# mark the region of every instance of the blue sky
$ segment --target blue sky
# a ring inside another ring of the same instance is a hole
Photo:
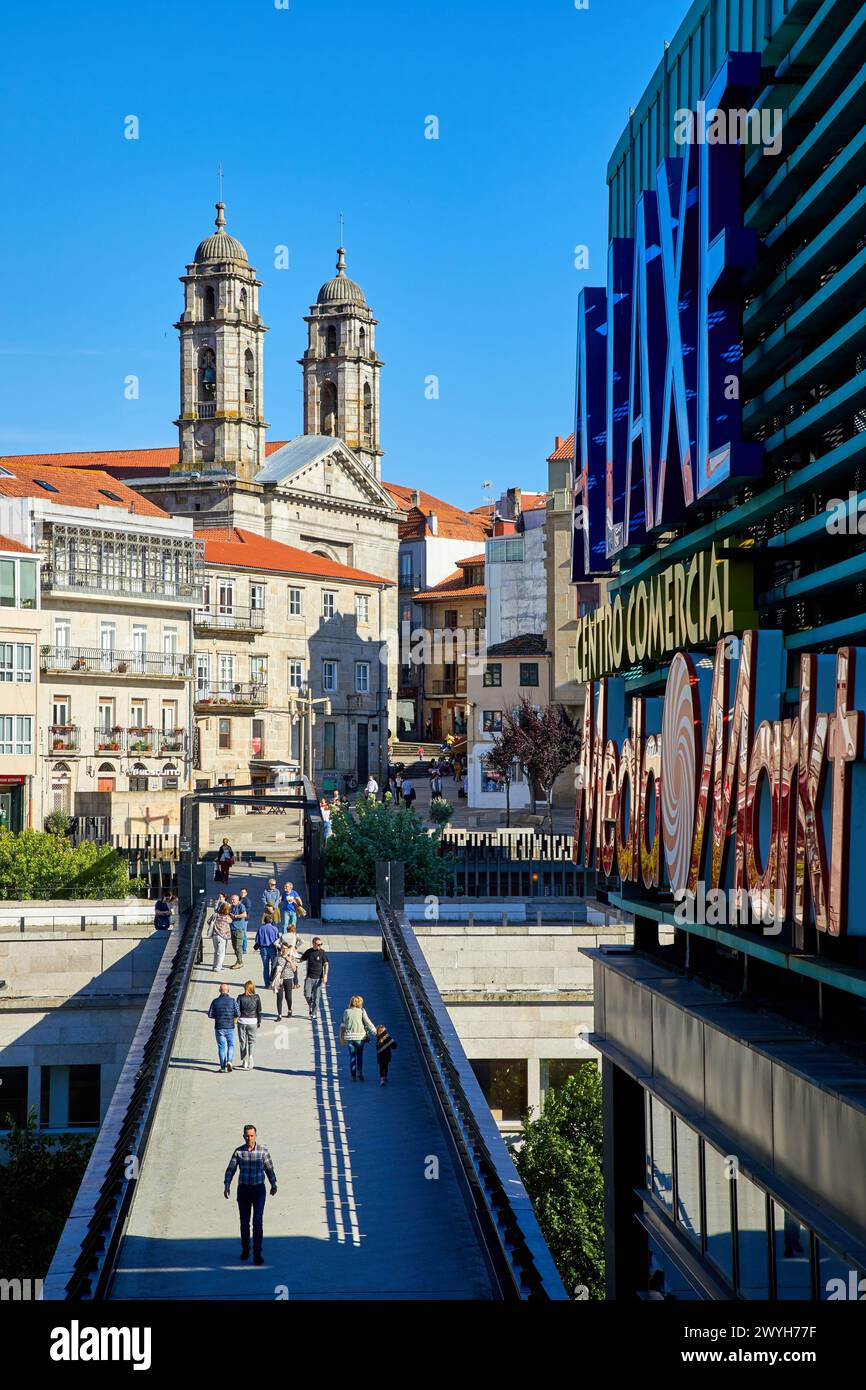
[[[685,0],[589,0],[589,9],[576,11],[573,0],[290,0],[286,11],[270,0],[151,0],[137,4],[21,0],[4,8],[0,40],[0,150],[5,188],[0,244],[5,269],[0,341],[0,453],[146,447],[177,443],[179,275],[213,222],[219,161],[223,166],[228,229],[243,241],[264,285],[266,413],[274,440],[300,433],[303,317],[334,265],[341,210],[345,216],[348,272],[360,282],[377,316],[382,379],[383,476],[472,507],[483,501],[482,482],[542,489],[554,435],[572,429],[575,301],[580,285],[603,283],[607,232],[606,163],[617,137],[687,8]],[[590,271],[573,268],[576,244],[590,247]],[[274,268],[275,246],[289,246],[290,269]],[[439,140],[424,139],[425,117],[439,117]],[[128,115],[140,119],[140,139],[123,138]],[[126,400],[123,380],[140,377],[139,399]],[[439,377],[439,400],[425,399],[425,379]]]

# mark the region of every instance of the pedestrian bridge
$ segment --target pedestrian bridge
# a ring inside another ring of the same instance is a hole
[[[379,899],[379,924],[316,925],[330,958],[330,976],[314,1023],[297,989],[293,1019],[276,1023],[274,995],[262,988],[261,966],[251,946],[242,969],[212,973],[209,942],[198,963],[204,909],[192,912],[185,928],[171,938],[126,1065],[45,1284],[45,1298],[144,1299],[562,1299],[565,1294],[525,1193],[407,921]],[[223,1198],[224,1170],[247,1122],[270,1149],[278,1179],[278,1196],[266,1199],[263,1268],[239,1261],[237,1201]],[[265,1011],[252,1070],[220,1074],[208,1007],[222,978],[238,991],[248,977],[256,983]],[[375,1024],[384,1022],[398,1044],[387,1087],[379,1088],[374,1048],[367,1048],[365,1083],[352,1083],[338,1037],[342,1009],[357,992]],[[267,863],[244,875],[254,905],[273,866]],[[287,871],[298,882],[303,872],[294,864]]]

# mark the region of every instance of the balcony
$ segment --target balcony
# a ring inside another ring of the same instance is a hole
[[[244,419],[251,422],[255,422],[257,418],[257,411],[255,405],[251,404],[243,404],[243,413]]]
[[[96,648],[42,646],[40,650],[40,669],[44,674],[124,676],[130,679],[182,680],[191,678],[193,673],[193,657],[189,654],[168,653],[126,652]]]
[[[267,685],[262,683],[236,683],[223,685],[202,685],[195,690],[195,707],[204,712],[211,708],[253,708],[267,705]]]
[[[215,402],[211,400],[209,401],[199,401],[197,404],[197,413],[200,419],[204,419],[213,418],[215,414]]]
[[[127,750],[130,756],[154,756],[158,750],[158,740],[160,736],[159,732],[153,726],[132,726],[125,730],[127,741]]]
[[[98,727],[94,728],[94,748],[96,753],[118,755],[124,751],[126,730],[119,726],[114,726],[110,728]]]
[[[209,631],[226,633],[261,632],[264,628],[264,608],[251,608],[232,605],[232,607],[222,606],[211,609],[198,609],[194,616],[194,626],[197,631],[205,632]]]
[[[71,725],[52,725],[48,727],[48,753],[56,755],[78,753],[80,748],[80,731],[79,726]]]
[[[399,578],[399,590],[401,593],[408,592],[420,592],[423,586],[420,576],[406,573],[400,573]]]
[[[51,591],[143,598],[154,602],[169,601],[195,602],[201,599],[201,583],[159,578],[143,580],[133,576],[112,575],[94,570],[78,569],[72,570],[50,563],[44,563],[41,570],[42,589]]]
[[[182,728],[171,730],[163,730],[159,731],[157,742],[158,756],[182,755],[186,750],[186,731]]]

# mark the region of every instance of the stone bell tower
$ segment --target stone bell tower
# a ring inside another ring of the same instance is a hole
[[[263,345],[266,328],[259,314],[258,295],[260,284],[241,243],[226,232],[225,204],[217,202],[216,231],[201,242],[181,282],[185,288],[184,310],[178,323],[181,363],[181,399],[179,420],[180,461],[176,469],[183,472],[227,472],[249,484],[265,463],[265,425],[263,401]]]
[[[379,374],[383,364],[375,351],[375,330],[377,323],[359,285],[347,277],[345,267],[345,248],[339,247],[336,275],[322,286],[308,317],[308,345],[301,362],[304,379],[304,435],[332,435],[342,440],[359,458],[376,478],[380,479],[382,451],[379,442]]]

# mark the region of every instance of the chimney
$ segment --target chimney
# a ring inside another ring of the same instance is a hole
[[[436,513],[431,510],[427,515],[427,525],[430,532],[434,536],[438,534],[438,519]]]
[[[507,491],[507,502],[508,512],[511,519],[516,520],[521,514],[521,488],[509,488]]]
[[[420,492],[414,490],[410,495],[410,501],[412,506],[416,508],[420,507]]]
[[[555,436],[554,452],[557,452],[561,447],[563,443],[563,436]]]
[[[516,525],[514,521],[496,516],[493,526],[493,536],[513,535],[516,534]]]

